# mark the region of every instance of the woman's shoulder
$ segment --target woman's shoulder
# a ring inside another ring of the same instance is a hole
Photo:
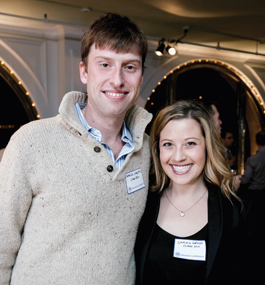
[[[241,202],[240,200],[233,196],[227,197],[223,194],[222,193],[220,188],[217,184],[207,183],[207,187],[209,192],[209,203],[214,204],[215,207],[218,206],[223,218],[224,224],[225,224],[231,227],[235,227],[239,225],[241,220],[244,219],[244,206]],[[211,205],[208,206],[212,209]]]

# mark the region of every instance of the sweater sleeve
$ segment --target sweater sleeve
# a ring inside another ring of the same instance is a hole
[[[30,165],[27,161],[27,151],[24,150],[18,136],[15,134],[16,139],[12,138],[11,139],[6,149],[2,160],[0,163],[0,242],[0,285],[5,285],[10,283],[12,269],[15,263],[17,254],[21,244],[21,237],[24,225],[32,200],[32,193],[31,188],[27,174],[27,165]]]

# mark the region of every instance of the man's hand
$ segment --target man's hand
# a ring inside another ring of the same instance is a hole
[[[242,175],[236,175],[235,177],[234,175],[233,182],[233,186],[236,192],[240,186],[241,180]]]

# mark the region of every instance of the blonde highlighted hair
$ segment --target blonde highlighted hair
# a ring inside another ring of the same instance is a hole
[[[220,136],[208,112],[202,104],[194,100],[181,100],[162,109],[157,116],[152,126],[150,136],[150,146],[152,158],[151,175],[154,175],[154,182],[151,188],[152,191],[162,191],[168,186],[170,181],[163,169],[160,162],[160,153],[159,148],[160,134],[169,121],[174,120],[189,119],[187,118],[193,119],[199,123],[203,135],[205,139],[206,151],[206,162],[203,171],[203,175],[204,179],[211,183],[217,184],[221,189],[222,194],[228,198],[234,196],[239,199],[235,193],[232,185],[233,175],[230,171],[227,165],[226,156],[227,155],[225,149],[220,140]]]

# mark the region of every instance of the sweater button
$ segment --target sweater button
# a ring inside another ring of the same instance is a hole
[[[101,151],[101,148],[97,146],[95,148],[94,146],[94,151],[98,153]]]
[[[111,165],[110,164],[107,168],[108,173],[109,172],[112,172],[113,170],[113,166]]]

